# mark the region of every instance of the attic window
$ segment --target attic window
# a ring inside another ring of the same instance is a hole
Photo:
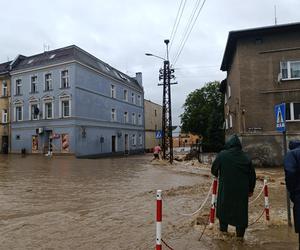
[[[106,70],[109,71],[110,71],[110,68],[109,67],[105,65]]]
[[[52,54],[49,58],[49,59],[53,59],[56,55],[57,54]]]
[[[34,60],[35,59],[30,59],[28,62],[28,64],[31,64]]]
[[[128,81],[128,78],[123,75],[119,73],[119,76],[124,80]]]

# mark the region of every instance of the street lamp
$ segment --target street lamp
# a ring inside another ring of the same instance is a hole
[[[171,86],[170,80],[175,77],[170,73],[174,72],[175,71],[170,69],[170,66],[168,48],[169,40],[164,40],[165,43],[167,48],[167,59],[150,53],[145,53],[146,56],[152,56],[163,60],[164,64],[163,69],[158,70],[160,71],[159,80],[163,79],[163,84],[159,84],[159,86],[163,85],[163,102],[162,109],[163,107],[162,114],[162,139],[163,159],[164,159],[168,158],[171,164],[173,161],[173,146],[172,129],[172,125],[171,102],[171,91],[170,84]],[[168,147],[170,152],[166,152]]]

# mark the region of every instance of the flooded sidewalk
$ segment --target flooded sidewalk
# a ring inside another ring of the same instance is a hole
[[[268,226],[262,218],[246,231],[245,243],[238,243],[230,235],[226,238],[219,237],[217,227],[211,230],[206,229],[200,242],[199,238],[209,212],[209,204],[198,214],[190,217],[182,216],[183,213],[192,213],[205,198],[210,187],[211,182],[209,167],[195,166],[184,162],[176,163],[172,167],[158,162],[150,162],[152,156],[147,155],[108,159],[98,159],[90,160],[59,156],[49,158],[42,156],[27,156],[23,158],[18,155],[0,156],[0,249],[135,249],[155,249],[155,192],[158,188],[163,190],[163,237],[175,250],[192,249],[297,249],[297,238],[293,231],[286,226],[285,187],[281,184],[283,175],[276,170],[259,170],[261,175],[268,174],[275,181],[270,183],[271,222]],[[249,208],[250,216],[249,221],[255,219],[263,207],[259,201]],[[258,180],[256,194],[262,184]]]

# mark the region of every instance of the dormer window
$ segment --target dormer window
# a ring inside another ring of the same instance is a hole
[[[56,55],[57,54],[52,54],[49,58],[49,59],[53,59]]]

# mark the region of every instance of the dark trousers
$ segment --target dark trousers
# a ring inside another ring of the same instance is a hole
[[[246,228],[244,227],[238,227],[237,225],[236,230],[236,236],[239,237],[244,237],[245,232]],[[229,231],[228,230],[228,224],[225,224],[220,222],[220,231],[225,232]]]

